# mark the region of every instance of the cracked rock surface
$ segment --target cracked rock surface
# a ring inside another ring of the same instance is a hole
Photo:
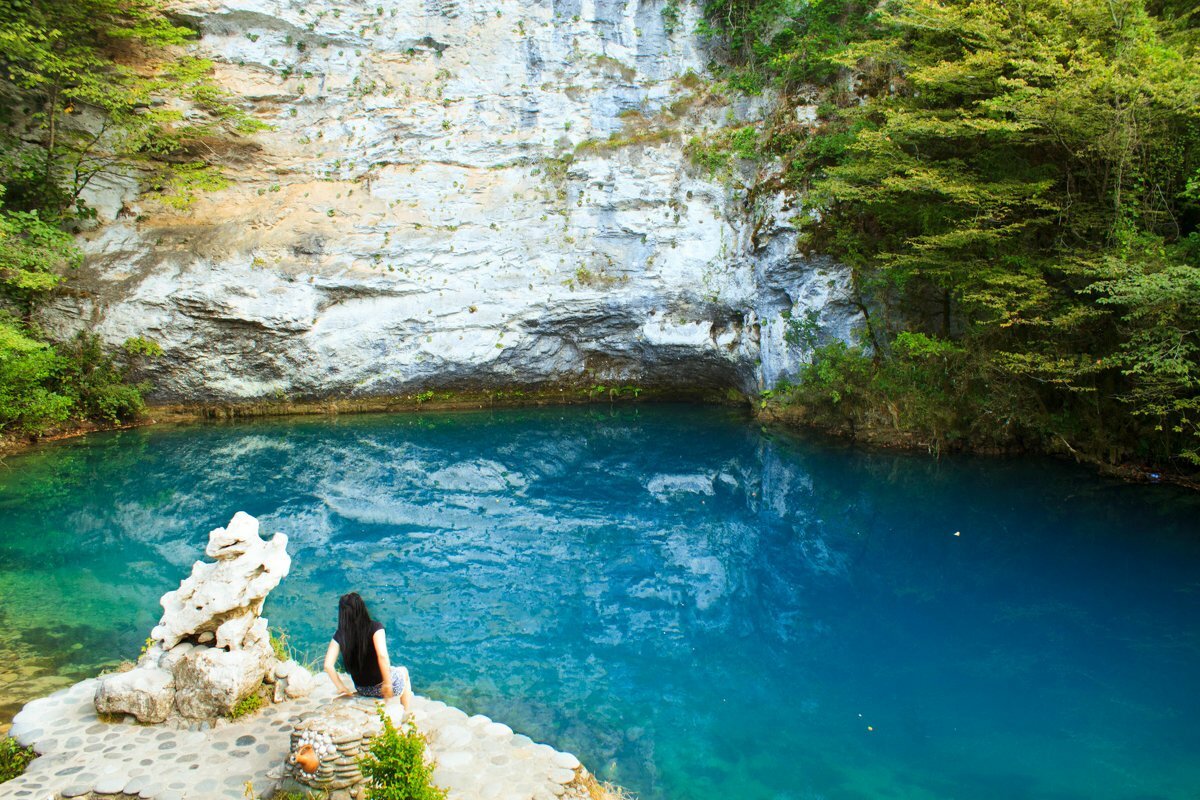
[[[182,0],[178,11],[202,32],[194,50],[216,63],[216,78],[273,128],[229,144],[220,154],[232,183],[177,212],[138,192],[133,175],[98,180],[87,197],[103,223],[87,236],[88,259],[70,293],[55,296],[40,321],[59,336],[90,325],[111,345],[140,334],[159,342],[165,353],[147,368],[157,402],[387,396],[422,390],[557,384],[764,388],[794,373],[816,343],[849,336],[862,317],[848,296],[849,272],[835,263],[798,255],[792,217],[808,213],[771,196],[746,201],[750,166],[737,166],[724,178],[709,176],[688,161],[685,143],[704,132],[757,119],[767,111],[767,100],[730,99],[707,85],[705,44],[693,35],[698,7],[683,3],[669,31],[661,0],[398,0],[384,5],[317,0]]]

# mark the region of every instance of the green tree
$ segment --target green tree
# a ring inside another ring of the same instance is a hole
[[[51,345],[35,340],[25,335],[19,326],[0,318],[0,429],[14,429],[24,433],[37,434],[70,418],[76,407],[76,398],[59,390],[58,380],[63,367],[62,360]]]
[[[230,138],[265,127],[237,107],[232,98],[212,81],[212,63],[188,56],[182,47],[195,33],[168,18],[164,0],[3,0],[0,4],[0,428],[36,434],[76,418],[116,423],[141,411],[143,386],[130,382],[138,359],[157,355],[154,343],[137,338],[115,353],[106,353],[95,336],[86,333],[68,342],[50,343],[34,323],[38,303],[67,279],[82,257],[70,234],[81,219],[92,215],[83,198],[98,175],[130,176],[170,205],[185,206],[195,191],[223,186],[218,157]]]
[[[777,159],[780,184],[801,193],[817,219],[805,222],[805,247],[836,255],[851,267],[865,307],[873,308],[875,413],[890,405],[895,424],[929,432],[935,428],[971,439],[1070,448],[1104,460],[1196,458],[1200,346],[1197,338],[1200,196],[1200,60],[1197,56],[1197,14],[1185,4],[1122,0],[890,0],[878,6],[818,0],[785,8],[785,18],[728,17],[750,27],[733,31],[735,40],[760,43],[741,68],[763,71],[794,105],[808,100],[793,90],[797,76],[821,81],[824,88],[816,129],[798,130],[792,114],[780,114],[765,127],[760,157]],[[708,6],[779,11],[780,1],[726,0]],[[936,358],[912,349],[911,333],[954,349]],[[883,388],[924,403],[897,406]],[[830,22],[844,26],[840,36],[822,29]],[[950,364],[955,379],[941,380]]]
[[[81,195],[97,175],[134,169],[147,171],[148,184],[162,190],[170,201],[186,202],[194,185],[213,185],[220,173],[213,162],[211,138],[221,134],[247,132],[263,127],[231,103],[231,98],[210,79],[212,63],[177,51],[195,33],[172,22],[165,14],[163,0],[10,0],[0,4],[0,67],[8,81],[4,85],[7,132],[3,173],[10,205],[26,210],[39,209],[48,220],[70,213],[86,214]]]
[[[44,220],[37,211],[7,211],[0,201],[0,298],[27,317],[38,300],[62,281],[67,270],[79,263],[80,255],[70,235],[57,226]],[[0,186],[0,200],[3,195]]]

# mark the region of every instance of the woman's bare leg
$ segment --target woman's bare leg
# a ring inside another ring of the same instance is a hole
[[[408,671],[406,667],[401,666],[396,669],[401,673],[403,681],[404,688],[400,696],[401,702],[406,712],[410,711],[410,703],[412,698],[411,683]]]

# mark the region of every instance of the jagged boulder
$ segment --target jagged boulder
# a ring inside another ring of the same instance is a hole
[[[315,688],[316,683],[312,674],[295,660],[288,660],[277,665],[274,672],[275,685],[274,696],[275,702],[281,702],[286,699],[294,699],[306,696]]]
[[[227,527],[211,531],[206,553],[214,562],[196,561],[189,577],[182,581],[179,588],[162,596],[163,616],[151,633],[152,643],[133,670],[101,677],[93,700],[98,712],[134,714],[141,722],[161,722],[174,715],[188,719],[209,719],[229,715],[238,701],[255,690],[260,683],[275,676],[276,660],[270,641],[266,620],[260,616],[265,598],[290,570],[286,535],[277,533],[269,542],[260,538],[258,520],[239,511]],[[295,678],[296,690],[301,692],[306,674]]]
[[[97,712],[107,714],[132,714],[141,723],[161,723],[171,715],[175,700],[175,678],[171,672],[156,666],[147,666],[102,677],[95,694],[94,701]]]
[[[206,554],[215,562],[195,562],[191,575],[182,582],[179,589],[165,594],[160,601],[165,613],[150,635],[167,651],[184,640],[199,642],[215,640],[215,646],[229,650],[252,648],[266,639],[266,624],[259,616],[266,596],[288,574],[291,560],[286,551],[287,536],[279,533],[266,543],[260,536],[258,520],[243,512],[238,512],[226,528],[217,528],[210,533]]]
[[[175,664],[173,675],[175,685],[174,704],[180,715],[190,719],[205,719],[228,716],[239,700],[253,692],[262,682],[267,672],[273,669],[273,656],[260,650],[228,650],[197,646]]]

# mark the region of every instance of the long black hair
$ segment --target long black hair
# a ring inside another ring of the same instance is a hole
[[[342,655],[345,666],[352,675],[358,674],[376,658],[372,637],[373,623],[363,599],[358,593],[352,592],[342,596],[339,600],[338,609],[338,625],[343,641]]]

